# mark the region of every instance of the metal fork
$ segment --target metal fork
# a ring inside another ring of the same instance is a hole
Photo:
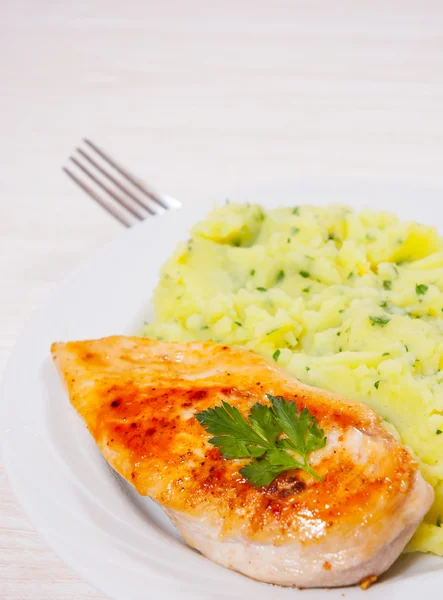
[[[69,158],[74,168],[63,167],[63,171],[95,201],[105,210],[126,227],[130,227],[136,223],[154,215],[160,214],[172,208],[179,208],[181,203],[168,196],[161,196],[124,168],[94,143],[87,139],[83,139],[84,149],[80,145]]]

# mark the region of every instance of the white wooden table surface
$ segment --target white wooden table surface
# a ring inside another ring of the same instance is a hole
[[[98,246],[118,235],[121,227],[78,191],[59,168],[81,137],[88,135],[161,190],[191,203],[193,195],[231,189],[243,182],[265,183],[292,178],[296,174],[387,174],[437,180],[443,180],[443,3],[439,0],[336,0],[226,0],[209,2],[205,0],[79,0],[71,3],[46,0],[2,0],[0,14],[0,282],[0,370],[4,369],[16,338],[33,307],[44,301],[56,281]],[[4,472],[0,466],[0,599],[81,600],[104,598],[62,563],[33,529],[10,491]]]

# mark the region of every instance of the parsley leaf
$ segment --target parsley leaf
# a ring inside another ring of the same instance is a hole
[[[276,422],[275,415],[270,411],[268,406],[258,403],[256,403],[252,408],[249,415],[249,420],[253,428],[261,434],[270,444],[274,444],[281,431],[280,425]]]
[[[423,295],[427,292],[428,288],[429,287],[425,284],[416,284],[416,294],[419,295]]]
[[[221,406],[210,408],[195,415],[197,419],[208,432],[216,435],[208,441],[218,448],[225,459],[254,458],[239,471],[251,484],[257,487],[267,485],[281,473],[291,469],[303,469],[321,482],[320,476],[309,466],[307,457],[310,452],[325,447],[326,438],[315,417],[305,407],[299,414],[294,401],[287,402],[282,396],[277,397],[267,394],[272,406],[256,403],[250,410],[248,420],[243,417],[238,409],[223,401]]]
[[[384,280],[383,283],[383,288],[386,290],[391,290],[392,286],[392,281],[388,280]]]
[[[375,388],[378,389],[380,384],[380,380],[379,380],[375,382],[374,385]]]
[[[210,408],[195,415],[198,421],[207,429],[208,433],[215,434],[217,436],[210,439],[210,443],[216,446],[220,449],[221,453],[224,458],[240,458],[255,457],[263,455],[266,450],[273,446],[268,441],[256,432],[244,418],[237,408],[223,401],[221,406]]]
[[[442,430],[438,429],[436,431],[436,435],[440,435],[442,434]]]
[[[303,270],[298,273],[304,278],[308,278],[310,276],[309,272],[305,271],[303,271]]]
[[[267,290],[266,288],[262,287],[257,287],[256,290],[262,292],[266,292]]]
[[[369,316],[369,318],[372,323],[372,325],[379,325],[383,327],[384,326],[389,323],[390,319],[390,318],[383,316]]]
[[[288,437],[277,441],[277,447],[284,448],[297,452],[304,460],[304,464],[303,468],[319,479],[318,475],[314,473],[307,463],[307,454],[311,451],[325,447],[326,441],[323,430],[318,426],[316,418],[312,416],[307,408],[304,408],[298,416],[297,407],[294,401],[287,402],[282,396],[275,397],[268,394],[267,397],[271,401],[275,416],[283,431]]]
[[[264,458],[260,458],[256,461],[252,461],[239,471],[250,483],[256,487],[265,486],[269,485],[277,476],[286,471],[291,469],[304,468],[302,463],[292,457],[289,453],[284,450],[272,450],[267,453]]]

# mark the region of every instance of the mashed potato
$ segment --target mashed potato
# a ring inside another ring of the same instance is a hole
[[[143,329],[143,335],[170,340],[212,340],[230,344],[241,344],[274,360],[304,382],[368,404],[399,432],[402,440],[417,456],[424,476],[435,488],[436,502],[409,546],[410,550],[428,551],[443,555],[443,449],[443,241],[434,229],[414,223],[403,223],[394,215],[384,212],[355,212],[343,206],[282,208],[266,212],[259,206],[228,204],[215,210],[208,218],[193,229],[190,241],[180,246],[164,267],[154,298],[156,320]]]

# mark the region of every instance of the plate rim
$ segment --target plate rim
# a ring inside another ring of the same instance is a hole
[[[95,257],[105,256],[109,251],[110,247],[117,248],[125,244],[126,240],[146,229],[148,223],[151,219],[137,225],[129,230],[123,231],[117,237],[97,249],[89,256],[84,259],[73,269],[61,278],[49,295],[45,302],[28,316],[18,337],[16,345],[7,362],[0,386],[0,415],[5,417],[2,423],[7,423],[8,411],[6,397],[12,373],[18,369],[17,364],[20,359],[21,348],[25,345],[29,336],[28,327],[32,330],[32,324],[45,314],[56,299],[61,290],[82,273],[91,260]],[[16,500],[23,508],[32,525],[50,547],[73,569],[84,579],[109,597],[117,600],[121,600],[121,595],[115,595],[106,586],[102,586],[94,576],[77,567],[70,554],[60,549],[60,544],[53,544],[53,538],[38,524],[37,511],[31,505],[30,501],[25,495],[16,472],[12,469],[13,461],[7,459],[8,453],[7,449],[10,431],[2,430],[0,434],[0,448],[7,477],[15,496]],[[411,184],[443,192],[443,183],[413,178],[377,177],[359,176],[349,176],[304,177],[295,179],[309,182],[330,181],[337,183],[344,181],[362,182],[368,180],[379,185],[391,184],[403,186]],[[173,592],[178,594],[177,598],[185,597],[179,587]],[[208,207],[210,201],[206,200],[203,206]],[[167,216],[162,215],[156,218],[163,219]],[[432,577],[428,573],[421,576]],[[391,582],[389,588],[397,582]],[[422,579],[417,573],[416,578]]]

